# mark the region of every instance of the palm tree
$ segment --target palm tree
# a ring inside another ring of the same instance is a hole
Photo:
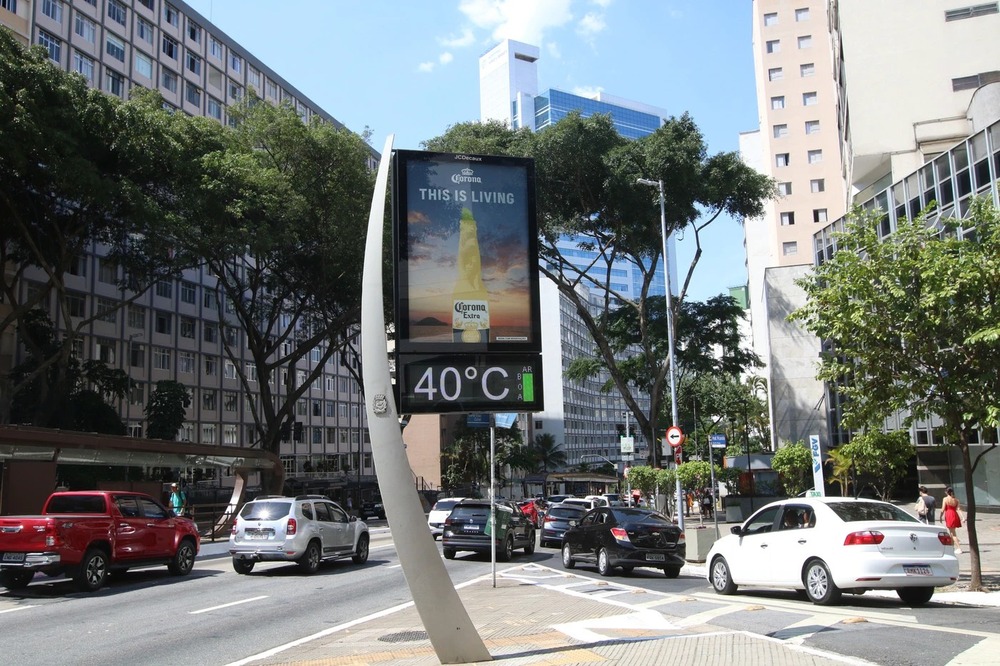
[[[550,469],[554,470],[566,465],[567,459],[566,455],[557,444],[553,435],[547,433],[536,435],[532,448],[535,456],[542,469],[542,472],[547,474]]]
[[[854,461],[839,449],[829,449],[827,461],[832,463],[831,477],[831,481],[840,486],[841,495],[845,497],[849,495],[849,485]]]

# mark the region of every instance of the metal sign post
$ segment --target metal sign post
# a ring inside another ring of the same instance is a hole
[[[722,434],[711,434],[709,437],[709,456],[712,484],[712,498],[713,502],[712,506],[716,536],[719,537],[718,527],[717,509],[715,499],[718,490],[714,472],[714,450],[717,448],[725,449],[726,445],[726,437]]]

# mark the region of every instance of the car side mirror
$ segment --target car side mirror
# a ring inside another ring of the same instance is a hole
[[[732,526],[730,530],[732,534],[737,535],[742,535],[742,526],[740,525],[735,525],[737,526]]]
[[[572,527],[574,527],[578,525],[578,521],[574,520],[570,520],[569,522],[569,526]]]

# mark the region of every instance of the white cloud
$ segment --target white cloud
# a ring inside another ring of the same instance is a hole
[[[601,32],[605,29],[606,25],[602,14],[588,13],[579,22],[577,26],[577,32],[586,38],[591,37]]]
[[[591,4],[601,7],[603,9],[607,8],[612,4],[613,0],[591,0]]]
[[[577,86],[573,88],[572,93],[576,95],[596,100],[598,93],[603,92],[604,88],[600,86]]]
[[[419,72],[428,73],[434,70],[435,62],[423,62],[418,65],[417,70]]]
[[[471,46],[475,41],[475,37],[473,31],[469,28],[464,28],[461,35],[457,36],[451,36],[444,38],[439,38],[438,40],[441,45],[447,48],[461,48]]]
[[[557,43],[553,42],[547,42],[545,46],[547,53],[555,59],[561,59],[562,56],[561,51]]]
[[[450,63],[453,59],[453,55],[449,52],[445,52],[440,55],[438,59],[440,64],[444,65]]]
[[[508,38],[532,44],[540,44],[547,29],[561,27],[572,21],[571,0],[460,0],[459,9],[476,27],[489,30],[493,39],[498,40]]]

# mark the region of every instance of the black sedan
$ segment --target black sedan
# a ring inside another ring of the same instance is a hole
[[[496,500],[496,524],[498,529],[494,530],[489,518],[491,509],[489,500],[466,499],[456,504],[444,524],[442,538],[443,554],[446,559],[453,559],[457,551],[471,551],[490,554],[495,539],[497,560],[505,562],[510,560],[515,549],[522,548],[528,556],[534,552],[536,540],[536,529],[534,523],[528,519],[518,506],[509,501]]]
[[[586,512],[584,508],[575,505],[558,503],[550,505],[544,516],[540,536],[540,545],[544,547],[551,543],[556,547],[560,547],[564,533],[569,529],[571,520],[578,522]]]
[[[616,567],[620,567],[628,574],[636,567],[660,567],[668,578],[676,578],[685,562],[686,544],[683,532],[666,517],[658,512],[646,509],[619,507],[600,507],[590,511],[564,534],[562,544],[562,560],[565,568],[572,569],[579,563],[595,564],[601,576],[610,576]]]

